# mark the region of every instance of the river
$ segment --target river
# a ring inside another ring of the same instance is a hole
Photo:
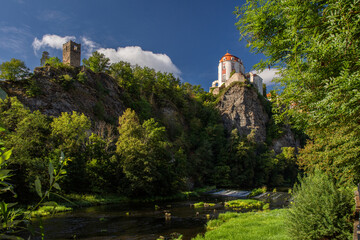
[[[43,224],[45,231],[45,239],[85,239],[90,240],[100,239],[104,240],[111,239],[126,239],[130,240],[145,239],[154,240],[161,236],[169,240],[173,233],[177,233],[182,234],[184,240],[190,239],[200,233],[204,233],[206,222],[210,219],[216,218],[218,214],[228,211],[222,204],[225,200],[235,199],[231,197],[211,196],[207,195],[193,200],[153,203],[133,203],[117,205],[109,205],[83,208],[77,209],[71,212],[58,214],[52,217],[43,218]],[[191,205],[200,201],[217,203],[214,207],[202,208],[195,208]],[[172,215],[165,219],[166,213]]]

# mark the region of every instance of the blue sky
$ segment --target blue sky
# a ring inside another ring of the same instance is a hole
[[[41,51],[48,51],[51,56],[56,56],[62,59],[62,43],[68,39],[72,39],[82,44],[82,57],[88,57],[92,51],[98,50],[106,54],[113,62],[119,60],[127,60],[133,64],[146,65],[159,70],[172,72],[184,81],[194,84],[200,84],[206,91],[217,77],[217,66],[220,59],[227,51],[243,60],[246,71],[250,71],[253,65],[257,63],[263,56],[250,53],[244,42],[239,42],[239,34],[234,24],[238,21],[233,13],[235,6],[241,6],[245,1],[222,0],[224,1],[201,0],[87,0],[8,0],[1,1],[0,16],[0,63],[15,58],[23,60],[30,69],[40,65]],[[271,77],[268,70],[263,77],[267,82]]]

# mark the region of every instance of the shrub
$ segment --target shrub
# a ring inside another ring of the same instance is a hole
[[[252,197],[257,196],[261,194],[266,192],[267,191],[267,187],[265,186],[261,187],[263,188],[257,188],[252,190],[250,194],[249,193],[248,197]]]
[[[71,85],[72,84],[74,80],[70,75],[66,74],[62,75],[57,79],[54,79],[53,81],[60,84],[65,90],[69,90]]]
[[[265,206],[265,203],[261,201],[256,200],[242,199],[237,199],[239,200],[234,200],[226,202],[225,203],[225,207],[230,208],[237,211],[246,210],[251,210],[255,209],[259,210],[263,209],[263,207],[267,208],[270,206]]]
[[[207,203],[203,202],[199,202],[194,204],[194,208],[213,207],[217,204],[213,203]]]
[[[79,72],[77,75],[77,80],[81,83],[85,83],[86,79],[87,80],[85,72]]]
[[[50,58],[45,61],[45,65],[49,65],[56,68],[59,68],[63,66],[63,64],[59,58],[57,57],[52,57]]]
[[[293,201],[287,215],[287,224],[289,233],[293,239],[347,239],[351,239],[352,224],[350,220],[352,213],[352,191],[346,188],[339,188],[339,184],[331,177],[317,170],[315,172],[302,179],[299,184],[294,187]]]
[[[35,79],[30,79],[28,82],[28,83],[26,87],[26,95],[29,97],[34,97],[40,95],[42,93],[41,88],[37,83]]]

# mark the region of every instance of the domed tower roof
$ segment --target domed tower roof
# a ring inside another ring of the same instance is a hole
[[[226,53],[220,60],[220,62],[229,61],[236,61],[241,63],[241,60],[237,57],[229,53]]]

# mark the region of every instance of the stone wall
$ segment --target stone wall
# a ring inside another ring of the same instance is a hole
[[[225,82],[225,87],[231,86],[230,85],[231,83],[236,82],[246,82],[245,76],[243,74],[239,73],[235,73],[231,76],[232,77]]]

